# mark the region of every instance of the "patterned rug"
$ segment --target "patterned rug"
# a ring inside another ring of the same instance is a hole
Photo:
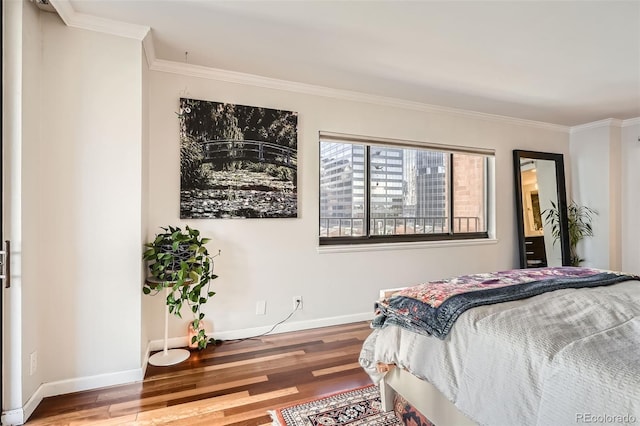
[[[322,398],[280,409],[271,412],[274,426],[340,426],[344,425],[355,426],[363,425],[382,426],[390,426],[403,425],[398,420],[393,412],[381,412],[381,403],[378,386],[370,385],[364,387],[342,392]]]

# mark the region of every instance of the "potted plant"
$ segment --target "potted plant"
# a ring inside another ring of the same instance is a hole
[[[148,267],[150,278],[146,280],[143,286],[143,293],[155,295],[164,289],[170,289],[166,298],[166,304],[170,313],[182,319],[181,310],[184,304],[188,305],[193,315],[192,328],[197,332],[191,339],[192,344],[197,343],[199,349],[205,348],[209,342],[201,322],[205,315],[201,311],[201,307],[216,293],[210,290],[210,281],[218,277],[213,272],[213,261],[205,245],[209,242],[210,238],[202,238],[199,231],[186,226],[185,231],[178,227],[169,226],[160,228],[164,231],[157,234],[152,242],[145,244],[146,249],[143,254],[143,259],[149,262]]]
[[[571,266],[579,266],[584,260],[577,253],[577,244],[586,237],[593,236],[593,230],[591,224],[593,215],[598,215],[596,211],[588,207],[579,205],[572,200],[567,207],[568,231],[569,235],[570,257]],[[551,201],[552,207],[544,211],[545,218],[545,222],[550,225],[554,243],[559,239],[560,231],[560,216],[559,211],[555,203]]]

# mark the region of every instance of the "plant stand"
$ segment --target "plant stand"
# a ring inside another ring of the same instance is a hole
[[[164,339],[164,350],[156,353],[149,358],[148,363],[154,366],[167,366],[179,363],[189,358],[190,352],[184,349],[168,349],[168,326],[169,314],[168,309],[165,309]],[[165,297],[168,297],[171,290],[168,286],[165,290]]]

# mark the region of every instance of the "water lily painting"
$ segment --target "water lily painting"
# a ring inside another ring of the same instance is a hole
[[[297,112],[192,99],[181,98],[179,111],[180,129],[180,217],[184,219],[213,218],[297,218]]]

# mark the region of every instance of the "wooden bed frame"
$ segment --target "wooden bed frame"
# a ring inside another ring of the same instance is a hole
[[[381,396],[382,407],[384,411],[392,411],[394,407],[394,399],[396,394],[401,395],[415,408],[437,426],[477,426],[474,422],[456,408],[440,391],[427,381],[420,379],[402,368],[396,367],[387,372],[379,385]],[[380,298],[383,299],[404,288],[386,289],[380,291]]]

